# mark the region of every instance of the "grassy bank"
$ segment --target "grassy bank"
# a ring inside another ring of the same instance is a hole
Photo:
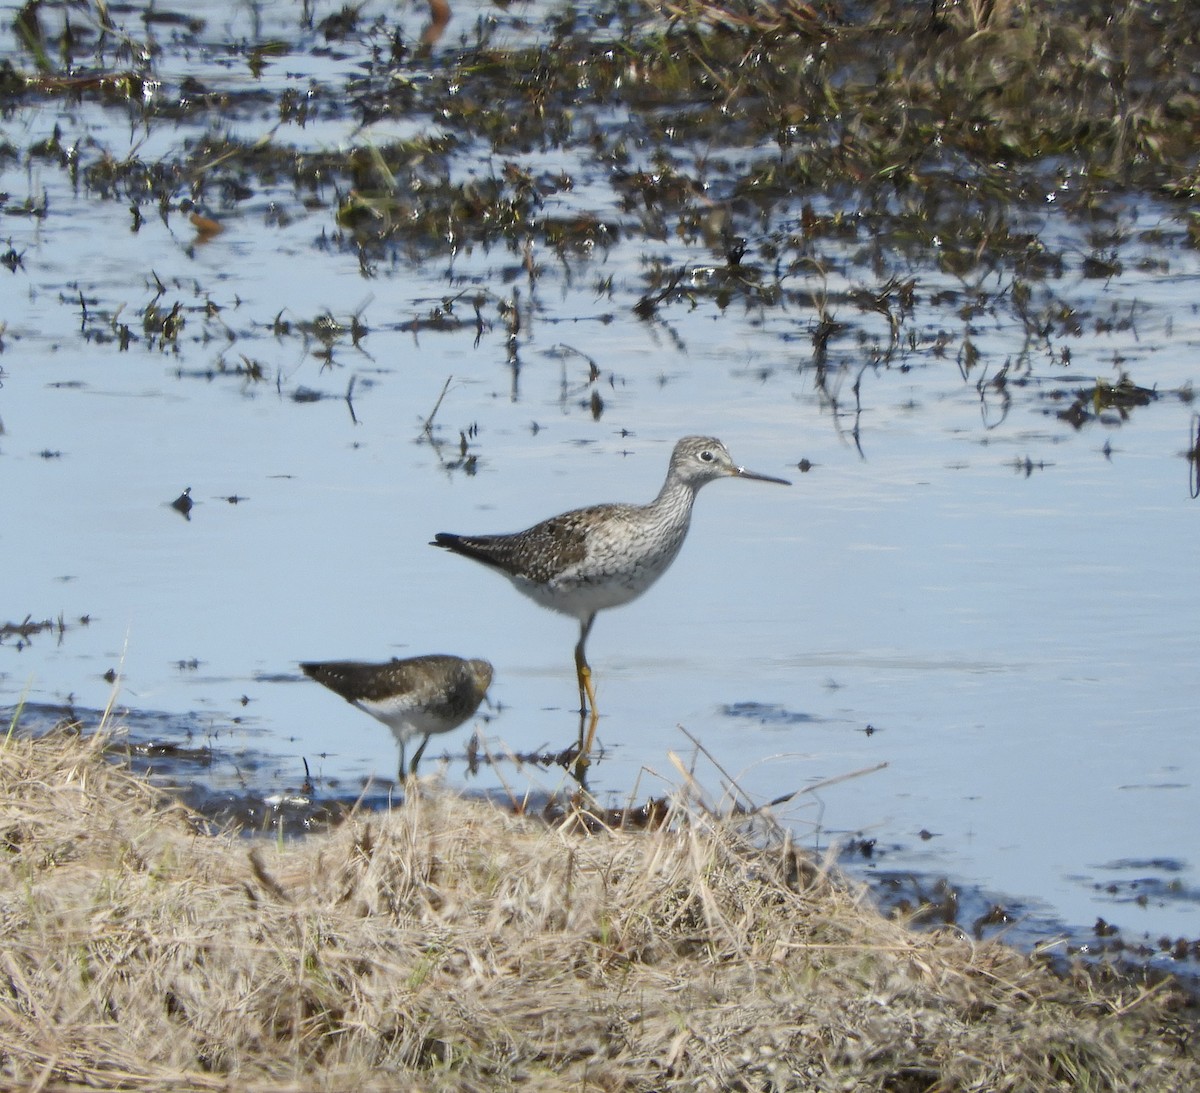
[[[1186,1032],[1195,1019],[1168,984],[1152,991],[1057,976],[1013,950],[944,934],[916,934],[873,913],[860,896],[784,845],[756,851],[736,826],[677,808],[661,830],[584,835],[570,822],[557,828],[428,789],[392,813],[354,818],[330,834],[287,843],[200,834],[193,816],[105,757],[100,741],[57,732],[36,742],[12,737],[0,749],[3,944],[0,950],[0,1080],[33,1088],[312,1089],[869,1089],[908,1090],[1185,1089],[1200,1085],[1200,1065]]]

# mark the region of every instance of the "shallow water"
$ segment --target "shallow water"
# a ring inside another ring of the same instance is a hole
[[[1087,277],[1088,229],[1052,203],[1027,215],[1068,259],[1063,274],[1037,287],[1080,315],[1079,328],[1035,344],[1000,303],[964,315],[964,301],[1004,299],[1004,275],[970,285],[864,233],[828,247],[829,273],[789,275],[789,307],[723,306],[701,289],[726,267],[720,246],[638,236],[596,166],[577,147],[505,158],[535,170],[579,172],[579,184],[550,201],[564,217],[589,212],[623,223],[622,240],[566,254],[541,247],[534,279],[519,254],[497,245],[375,262],[368,278],[354,249],[337,245],[329,205],[305,206],[287,179],[223,214],[224,232],[203,242],[180,212],[131,227],[130,208],[72,185],[69,172],[22,153],[0,160],[0,191],[48,198],[46,217],[8,216],[0,243],[21,258],[0,276],[2,622],[62,618],[66,628],[0,641],[0,702],[103,708],[114,691],[140,733],[213,745],[215,761],[197,780],[267,794],[300,788],[307,760],[316,794],[354,798],[366,779],[391,779],[397,755],[387,730],[299,675],[297,661],[451,652],[493,660],[495,707],[475,720],[498,764],[468,778],[461,752],[470,728],[431,744],[424,766],[477,791],[550,793],[573,784],[561,770],[503,760],[504,755],[565,747],[575,739],[574,622],[535,607],[492,573],[427,545],[435,531],[510,531],[577,504],[653,497],[679,435],[712,432],[749,468],[794,479],[791,489],[731,480],[703,490],[683,555],[645,598],[599,617],[589,643],[603,718],[590,788],[608,805],[660,794],[681,781],[676,758],[718,802],[731,784],[756,803],[828,782],[779,808],[804,842],[822,848],[847,837],[876,840],[857,870],[948,879],[1029,917],[1033,935],[1113,921],[1128,940],[1200,936],[1195,821],[1200,812],[1195,737],[1200,700],[1194,653],[1196,504],[1189,489],[1199,265],[1171,206],[1114,201],[1122,272]],[[228,59],[251,10],[276,21],[258,36],[296,37],[289,5],[192,7],[208,16],[209,50],[167,52],[164,80],[226,78],[257,93],[353,79],[357,60],[348,44],[327,55],[300,43],[256,80]],[[0,122],[11,147],[24,150],[60,126],[64,143],[114,151],[197,139],[210,118],[139,130],[110,106],[28,104]],[[837,293],[915,274],[921,289],[889,354],[887,321]],[[697,298],[644,321],[633,312],[654,261],[688,265]],[[1159,395],[1146,406],[1102,406],[1078,429],[1056,416],[1080,393],[1126,374]],[[285,137],[306,147],[342,147],[364,139],[353,119],[325,117]],[[459,28],[490,17],[511,40],[532,40],[543,9],[456,11]],[[824,371],[814,366],[815,307],[801,298],[824,291],[841,323]],[[142,314],[181,303],[186,325],[173,345],[143,337]],[[229,123],[252,141],[271,127],[246,106]],[[325,342],[299,328],[327,313],[344,326]],[[454,170],[487,177],[497,166],[465,152]],[[983,363],[964,379],[956,362],[968,337]],[[1009,362],[1013,380],[1002,390],[976,384]],[[187,486],[196,505],[185,520],[169,503]],[[111,331],[124,320],[137,338],[124,352]],[[800,202],[773,210],[774,225],[797,220]],[[506,328],[504,297],[520,310],[519,331]],[[470,433],[471,466],[460,460],[459,432]],[[436,448],[422,431],[436,405]],[[251,359],[264,379],[234,373]]]

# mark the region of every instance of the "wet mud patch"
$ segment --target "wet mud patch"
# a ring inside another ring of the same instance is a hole
[[[0,710],[0,722],[33,737],[54,733],[87,736],[102,730],[112,733],[105,750],[111,759],[145,778],[208,822],[208,833],[231,829],[246,835],[267,833],[290,838],[337,826],[353,815],[402,808],[406,789],[399,779],[371,776],[350,789],[341,780],[311,773],[309,760],[301,757],[299,776],[276,754],[241,741],[235,744],[226,737],[246,734],[218,728],[196,717],[122,709],[114,722],[112,712],[32,704]],[[497,789],[473,792],[467,787],[464,795],[486,798],[507,811],[596,833],[609,829],[652,829],[661,825],[666,814],[665,798],[652,798],[622,806],[601,806],[580,789],[558,793],[530,792],[517,797]],[[461,755],[442,754],[442,759],[461,764],[468,781],[483,768],[505,766],[573,770],[576,750],[491,754],[480,748],[474,734]],[[427,761],[431,767],[440,756],[429,753]],[[120,730],[103,729],[115,723]]]
[[[273,831],[291,836],[339,822],[359,803],[359,798],[332,794],[320,798],[306,775],[306,761],[297,774],[284,771],[280,757],[246,743],[252,733],[192,714],[182,715],[122,709],[118,712],[29,703],[0,711],[0,720],[33,737],[55,732],[89,736],[106,725],[120,724],[106,750],[115,762],[122,763],[212,822],[213,828],[234,828],[249,832]],[[374,800],[373,807],[387,807],[381,800]]]
[[[917,868],[898,870],[889,866],[889,857],[912,858],[912,849],[899,843],[881,844],[876,838],[856,836],[847,839],[840,845],[839,860],[846,873],[866,882],[882,911],[920,930],[951,927],[977,940],[996,939],[1037,954],[1064,971],[1077,957],[1111,967],[1117,975],[1137,977],[1150,984],[1171,975],[1200,988],[1200,937],[1167,936],[1120,924],[1133,907],[1141,910],[1160,902],[1200,907],[1200,891],[1182,882],[1177,874],[1187,868],[1182,862],[1146,861],[1113,862],[1095,869],[1112,875],[1132,870],[1140,875],[1099,881],[1089,877],[1074,878],[1111,902],[1109,918],[1098,916],[1092,925],[1065,922],[1041,900],[990,891],[986,887],[941,875],[934,868],[924,872]]]

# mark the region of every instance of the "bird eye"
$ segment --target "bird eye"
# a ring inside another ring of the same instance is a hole
[[[714,459],[714,453],[710,450],[704,450],[699,453],[699,459],[704,462],[712,462]]]

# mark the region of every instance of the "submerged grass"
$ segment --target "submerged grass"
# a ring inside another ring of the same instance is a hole
[[[334,832],[291,843],[200,834],[190,813],[104,756],[106,739],[58,732],[37,740],[13,736],[0,747],[0,924],[0,1073],[3,1081],[42,1088],[296,1089],[339,1088],[672,1090],[676,1089],[1101,1090],[1194,1088],[1200,1069],[1179,995],[1168,984],[1149,991],[1079,973],[1067,980],[999,943],[976,944],[954,933],[917,934],[878,915],[849,887],[780,841],[765,849],[741,825],[677,803],[659,830],[588,835],[569,819],[556,828],[428,788],[388,815],[353,818]]]

